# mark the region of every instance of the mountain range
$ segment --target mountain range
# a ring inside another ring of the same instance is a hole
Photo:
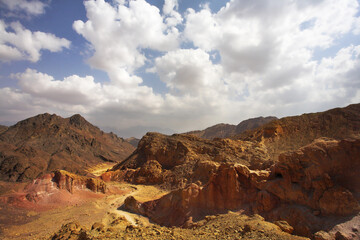
[[[5,220],[14,214],[13,205],[19,208],[43,206],[62,206],[71,202],[78,204],[87,201],[94,201],[90,211],[96,211],[88,216],[78,212],[78,205],[56,213],[65,215],[60,230],[46,239],[115,239],[120,238],[143,239],[158,239],[170,235],[175,238],[206,239],[227,236],[232,239],[360,239],[359,229],[360,223],[360,159],[360,104],[353,104],[346,107],[282,118],[262,117],[245,120],[236,125],[220,124],[198,131],[169,135],[152,132],[145,134],[139,142],[136,138],[123,139],[112,133],[105,133],[78,114],[68,118],[47,114],[43,114],[21,121],[10,127],[0,126],[0,186],[6,194],[0,195],[0,231],[3,215]],[[67,219],[75,218],[85,219],[87,227],[78,222],[66,223]],[[104,216],[101,220],[88,227],[95,216]],[[96,174],[97,166],[101,166],[100,172]],[[34,223],[47,217],[39,217]],[[90,209],[83,207],[82,212]]]

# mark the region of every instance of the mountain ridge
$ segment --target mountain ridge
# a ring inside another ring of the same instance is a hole
[[[227,138],[241,133],[245,131],[254,129],[262,125],[272,121],[278,119],[278,118],[271,116],[265,117],[259,116],[261,117],[252,118],[245,120],[241,121],[238,125],[234,125],[230,124],[222,123],[214,125],[203,130],[197,130],[184,133],[185,134],[189,134],[194,135],[198,137],[206,139],[223,138]]]
[[[54,114],[45,113],[23,120],[8,128],[0,134],[0,179],[7,181],[27,181],[38,177],[42,174],[55,170],[62,169],[82,175],[86,175],[86,168],[105,162],[118,162],[126,158],[135,149],[131,144],[111,133],[105,133],[95,126],[90,123],[80,115],[76,114],[68,118],[63,118]]]

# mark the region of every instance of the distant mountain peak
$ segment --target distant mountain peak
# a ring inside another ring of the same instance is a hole
[[[69,122],[70,124],[78,127],[82,127],[86,125],[91,125],[86,119],[79,114],[76,114],[74,115],[69,118]]]

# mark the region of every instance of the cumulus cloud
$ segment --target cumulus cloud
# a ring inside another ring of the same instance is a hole
[[[33,32],[25,28],[18,22],[13,22],[8,25],[4,21],[0,20],[0,61],[24,60],[28,60],[32,62],[36,62],[40,59],[42,50],[47,50],[53,52],[58,52],[65,48],[70,48],[70,41],[64,38],[57,38],[54,34],[37,31]]]
[[[181,49],[179,50],[169,52],[163,56],[156,59],[155,64],[155,68],[151,69],[152,71],[157,73],[162,81],[166,83],[172,94],[180,93],[182,95],[190,94],[197,96],[210,92],[220,93],[225,88],[224,83],[222,80],[222,66],[212,64],[209,54],[200,49]]]
[[[100,100],[98,99],[101,89],[100,83],[94,83],[94,78],[91,76],[87,76],[83,78],[76,75],[74,75],[67,77],[61,81],[59,80],[55,80],[53,77],[43,73],[38,72],[32,69],[28,69],[23,73],[14,74],[13,77],[19,80],[19,85],[22,91],[33,96],[34,97],[47,99],[47,100],[66,104],[77,105],[81,105],[88,106],[94,104],[94,102],[98,102]]]
[[[34,15],[34,16],[43,14],[45,11],[46,6],[47,8],[47,4],[38,0],[0,0],[0,5],[3,5],[11,11],[18,12],[24,12],[29,15]]]
[[[180,13],[177,12],[178,7],[178,3],[177,0],[165,0],[163,8],[163,12],[165,15],[166,16],[165,21],[168,26],[175,26],[179,24],[183,21],[183,19]]]
[[[141,83],[141,79],[137,78],[121,77],[115,77],[126,75],[126,73],[132,74],[134,70],[144,65],[146,58],[142,51],[147,48],[159,51],[168,51],[177,48],[179,43],[178,37],[179,33],[177,28],[165,24],[158,8],[149,4],[145,0],[131,1],[127,4],[124,2],[119,1],[114,6],[102,0],[91,0],[84,2],[87,13],[88,20],[84,22],[80,20],[74,22],[73,27],[77,33],[81,34],[93,47],[94,53],[88,62],[94,67],[103,70],[109,73],[111,79],[123,84],[123,87],[133,87]],[[170,9],[168,13],[171,14],[175,11]]]

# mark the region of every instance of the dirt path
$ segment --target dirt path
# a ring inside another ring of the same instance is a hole
[[[134,225],[147,225],[148,221],[145,217],[134,214],[118,209],[123,203],[127,196],[132,195],[143,201],[157,198],[167,193],[153,186],[137,186],[124,183],[111,183],[112,187],[116,187],[128,190],[126,194],[111,194],[98,199],[92,199],[82,204],[78,204],[71,206],[62,207],[43,212],[36,212],[32,211],[27,223],[9,226],[9,225],[0,231],[0,239],[18,240],[19,239],[48,239],[51,235],[59,230],[62,225],[71,222],[76,221],[85,227],[90,229],[95,222],[101,222],[106,226],[117,217],[123,216],[128,222]],[[24,216],[27,216],[25,212]]]

